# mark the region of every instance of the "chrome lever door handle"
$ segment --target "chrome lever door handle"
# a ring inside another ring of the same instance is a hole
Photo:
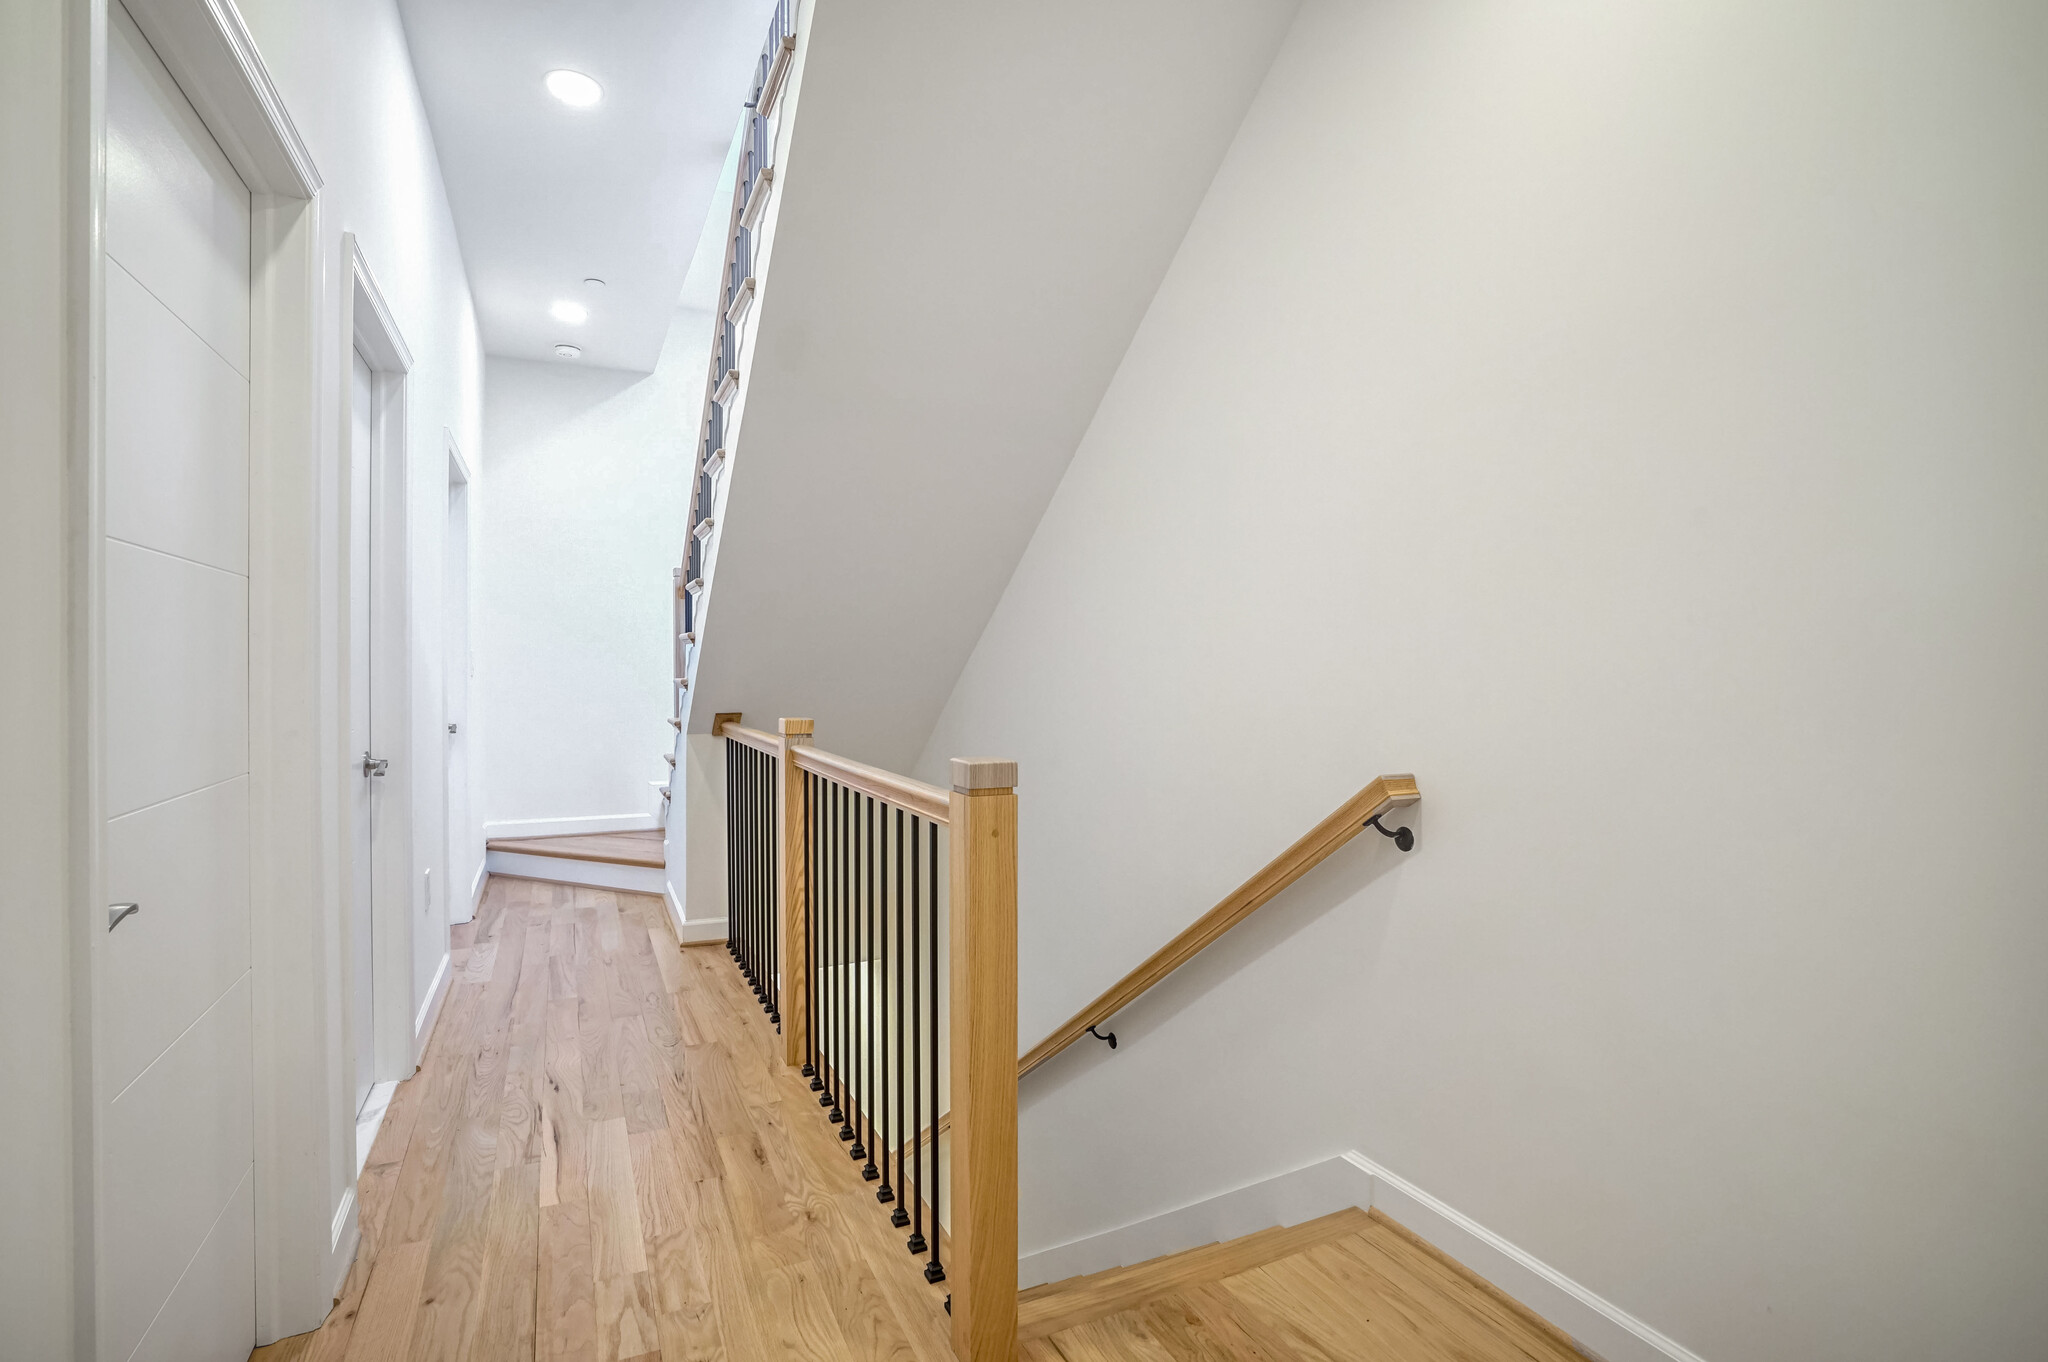
[[[362,765],[363,774],[367,777],[380,777],[386,774],[389,764],[388,759],[382,759],[374,758],[366,751],[363,756]]]
[[[110,905],[108,909],[109,917],[108,929],[110,932],[120,925],[126,918],[140,912],[140,903],[128,902]]]

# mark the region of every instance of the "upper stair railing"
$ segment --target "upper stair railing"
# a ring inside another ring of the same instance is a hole
[[[697,640],[707,582],[716,487],[730,460],[731,415],[742,385],[741,355],[746,319],[755,299],[764,214],[772,193],[774,175],[775,115],[795,58],[798,0],[778,0],[744,108],[741,154],[736,172],[698,442],[694,458],[685,560],[674,574],[675,692],[677,718],[684,713],[691,651]]]
[[[1016,765],[1008,761],[954,759],[948,791],[816,749],[810,719],[782,719],[775,734],[745,727],[737,713],[716,715],[712,730],[727,743],[729,948],[781,1036],[784,1062],[799,1068],[848,1153],[933,1283],[948,1282],[954,1351],[972,1362],[1009,1362],[1015,1356],[1017,1308],[1017,1086]],[[951,1140],[943,1147],[913,1138],[951,1101]]]

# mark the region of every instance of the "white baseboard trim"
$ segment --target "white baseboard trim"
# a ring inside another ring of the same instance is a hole
[[[638,813],[546,819],[514,820],[487,822],[482,826],[485,839],[535,837],[652,830],[660,826],[656,817],[648,813]]]
[[[413,1051],[415,1069],[417,1070],[446,996],[452,977],[450,953],[444,951],[428,995],[416,1017]]]
[[[1147,1259],[1237,1237],[1277,1225],[1292,1225],[1352,1206],[1370,1206],[1372,1191],[1371,1179],[1339,1155],[1150,1218],[1021,1257],[1019,1267],[1020,1288],[1143,1261]]]
[[[486,869],[494,874],[654,895],[664,894],[666,883],[665,871],[656,867],[618,865],[611,863],[494,850],[486,852]]]
[[[356,1188],[352,1185],[345,1190],[331,1223],[331,1236],[330,1253],[337,1251],[344,1233],[348,1230],[351,1218],[355,1211],[356,1197]]]
[[[471,887],[467,915],[459,920],[465,922],[473,920],[481,904],[489,873],[487,863],[480,862]]]
[[[1374,1207],[1568,1334],[1582,1351],[1601,1362],[1705,1362],[1697,1354],[1388,1169],[1353,1150],[1141,1221],[1022,1256],[1019,1265],[1019,1288],[1139,1262],[1280,1225],[1292,1225],[1349,1207]]]
[[[1705,1362],[1699,1355],[1410,1182],[1354,1150],[1340,1157],[1372,1180],[1374,1206],[1570,1335],[1581,1350],[1606,1362]]]
[[[686,921],[673,885],[665,883],[662,897],[667,908],[671,925],[680,944],[695,944],[713,941],[723,941],[727,935],[727,918],[719,918],[692,922]]]

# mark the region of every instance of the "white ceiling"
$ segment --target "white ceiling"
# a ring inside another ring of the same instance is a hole
[[[488,353],[553,361],[557,342],[582,346],[581,364],[650,372],[655,365],[741,112],[775,0],[399,0],[414,64],[432,128]],[[604,99],[592,109],[573,109],[556,101],[542,86],[548,70],[580,70],[604,86]],[[591,315],[583,326],[567,326],[549,317],[550,304],[562,298],[585,303]],[[605,279],[602,290],[584,286],[586,276]]]

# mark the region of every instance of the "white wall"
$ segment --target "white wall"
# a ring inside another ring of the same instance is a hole
[[[653,817],[653,782],[667,775],[662,756],[672,741],[671,573],[686,540],[688,484],[711,332],[707,308],[679,308],[653,374],[492,357],[488,363],[485,450],[478,505],[474,703],[483,758],[477,789],[487,827],[544,819]]]
[[[327,263],[324,329],[332,349],[322,355],[322,421],[323,611],[335,608],[342,579],[338,513],[347,493],[340,479],[340,442],[347,418],[342,301],[350,282],[342,255],[342,233],[353,232],[415,363],[406,380],[407,546],[411,599],[409,733],[392,749],[393,775],[408,780],[411,804],[409,921],[413,924],[410,1016],[417,1016],[448,955],[449,839],[442,824],[445,736],[441,594],[447,499],[446,442],[450,435],[473,461],[481,445],[482,359],[471,295],[399,16],[393,0],[345,0],[313,6],[289,0],[246,0],[241,10],[285,103],[325,181],[317,200],[320,253]],[[313,1327],[326,1301],[293,1294],[288,1284],[275,1312],[258,1311],[267,1336]],[[339,999],[327,1002],[328,1101],[343,1132],[353,1131],[348,1095],[341,1091]],[[354,1182],[346,1132],[329,1150],[329,1215]],[[346,851],[337,841],[328,849],[333,869],[323,885],[332,951],[340,947],[339,862]],[[338,615],[322,633],[333,647],[322,668],[337,682],[346,665]],[[326,731],[342,732],[343,713],[322,716]]]
[[[81,333],[69,322],[66,300],[66,174],[67,60],[64,29],[72,7],[55,0],[7,0],[0,8],[0,183],[6,186],[0,225],[0,582],[0,771],[0,942],[0,1088],[9,1094],[9,1157],[0,1163],[0,1336],[23,1357],[62,1358],[72,1351],[72,1059],[70,813],[67,623],[68,365],[66,349]]]
[[[2048,1061],[2048,912],[2048,721],[2048,177],[2048,10],[2017,4],[1310,3],[1289,36],[920,761],[928,779],[955,753],[1021,761],[1023,1041],[1032,1043],[1378,772],[1416,773],[1415,852],[1364,836],[1115,1023],[1123,1048],[1075,1050],[1025,1083],[1023,1248],[1028,1253],[1356,1148],[1713,1360],[2021,1358],[2048,1338]]]
[[[415,951],[414,1006],[421,1004],[446,952],[448,840],[442,824],[445,734],[441,610],[443,545],[447,516],[446,438],[449,433],[472,461],[481,445],[482,358],[470,291],[399,16],[393,0],[353,0],[310,6],[288,0],[247,0],[242,11],[288,107],[326,180],[320,196],[321,228],[331,245],[336,307],[347,280],[339,273],[341,232],[354,232],[415,361],[407,382],[409,512],[408,551],[413,587],[411,718]],[[436,888],[431,912],[426,902],[428,871]]]

